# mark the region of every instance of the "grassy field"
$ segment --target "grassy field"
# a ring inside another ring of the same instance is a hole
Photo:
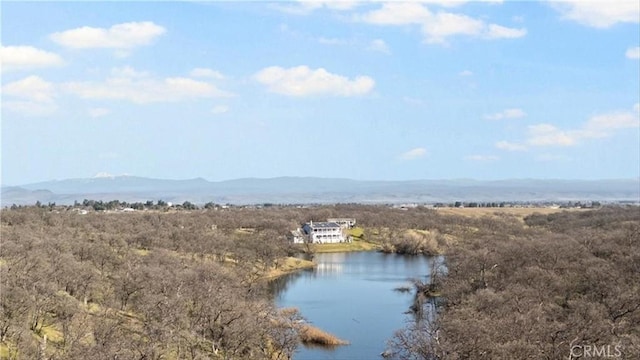
[[[316,244],[311,245],[313,251],[317,253],[347,252],[362,251],[368,251],[380,249],[378,245],[364,241],[359,240],[355,240],[350,243],[338,243]]]
[[[523,218],[536,213],[546,215],[563,211],[580,211],[580,209],[566,209],[543,207],[533,207],[529,208],[437,208],[437,213],[445,215],[456,215],[474,217],[481,217],[489,215],[502,214],[515,216]]]

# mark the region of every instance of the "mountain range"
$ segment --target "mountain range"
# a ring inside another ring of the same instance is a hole
[[[265,203],[286,204],[369,203],[431,203],[461,201],[490,202],[511,201],[528,202],[599,201],[620,202],[640,202],[640,179],[576,180],[526,179],[485,181],[466,179],[441,180],[373,181],[331,178],[301,177],[248,178],[214,182],[200,178],[184,180],[155,179],[125,175],[92,178],[57,180],[14,186],[3,186],[1,192],[1,206],[54,202],[62,206],[86,199],[109,201],[115,199],[130,202],[140,202],[161,200],[177,203],[188,201],[197,204],[212,202],[222,204],[260,204]]]

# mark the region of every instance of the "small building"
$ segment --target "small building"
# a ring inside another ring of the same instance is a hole
[[[335,222],[314,222],[312,221],[303,225],[302,230],[303,234],[307,237],[307,241],[311,243],[337,243],[344,242],[345,238],[342,227]]]
[[[290,231],[290,232],[287,237],[290,242],[294,244],[301,244],[305,242],[305,237],[301,229],[295,229],[297,230]]]
[[[326,222],[332,222],[337,224],[342,228],[346,229],[350,229],[354,227],[357,221],[353,218],[330,218],[326,220],[328,221]]]

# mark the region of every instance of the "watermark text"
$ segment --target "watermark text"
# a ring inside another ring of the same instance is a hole
[[[588,359],[590,358],[595,359],[611,359],[622,358],[623,352],[623,346],[618,344],[619,345],[610,345],[582,344],[574,345],[570,348],[570,359],[577,359],[581,358]]]

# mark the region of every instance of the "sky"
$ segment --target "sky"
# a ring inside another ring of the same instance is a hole
[[[1,2],[1,185],[17,185],[49,180],[124,175],[169,179],[203,178],[212,181],[251,177],[306,176],[368,180],[455,179],[599,179],[640,178],[640,1],[443,1],[399,2],[295,1],[254,2],[10,2]]]

